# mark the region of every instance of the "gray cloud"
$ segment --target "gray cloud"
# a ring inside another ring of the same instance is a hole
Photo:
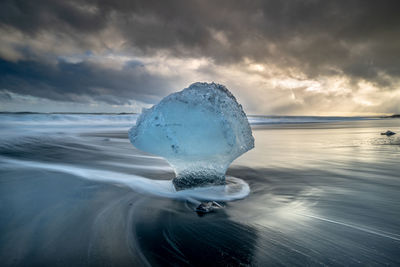
[[[74,63],[69,63],[61,60],[54,64],[42,63],[35,61],[29,61],[9,62],[4,60],[0,60],[0,88],[20,94],[28,95],[62,101],[68,101],[77,102],[86,101],[90,98],[110,104],[120,105],[129,104],[129,100],[137,100],[146,103],[152,103],[156,100],[155,96],[162,95],[166,91],[171,90],[171,83],[170,78],[164,78],[160,76],[153,76],[142,65],[138,65],[137,62],[128,62],[122,70],[114,70],[86,62]],[[82,95],[88,96],[85,98],[81,98]]]
[[[11,101],[12,99],[12,98],[11,94],[5,91],[0,91],[0,101]]]
[[[234,1],[210,1],[206,0],[190,1],[181,0],[167,1],[115,1],[109,0],[53,1],[46,0],[30,1],[5,0],[0,3],[0,26],[9,28],[33,39],[40,39],[45,34],[56,39],[68,41],[80,53],[102,49],[129,55],[151,56],[161,51],[178,58],[193,57],[206,57],[221,67],[234,64],[239,64],[247,59],[279,68],[290,77],[294,70],[307,78],[341,75],[349,78],[355,85],[361,79],[375,84],[383,90],[394,90],[393,80],[400,78],[400,66],[396,59],[400,57],[400,2],[395,0],[376,1],[372,0],[332,1],[303,0],[285,1],[278,0]],[[161,77],[147,72],[145,67],[127,67],[120,71],[86,62],[72,64],[55,59],[56,64],[43,61],[50,56],[24,43],[13,44],[25,58],[21,61],[12,63],[5,60],[1,62],[1,85],[14,92],[56,99],[69,99],[76,102],[80,95],[91,95],[98,100],[120,104],[130,99],[151,102],[173,88],[173,77]],[[104,32],[111,32],[122,43],[116,48],[109,45],[113,40],[104,40]]]

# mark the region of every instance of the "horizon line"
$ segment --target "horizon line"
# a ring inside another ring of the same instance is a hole
[[[24,111],[0,111],[0,114],[17,114],[22,115],[27,114],[25,115],[32,114],[63,114],[80,115],[78,114],[87,115],[138,115],[142,113],[134,112],[46,112]],[[392,114],[382,113],[384,114],[366,115],[329,115],[288,115],[266,114],[249,114],[246,116],[255,117],[370,117],[387,118],[396,117],[400,117],[400,114],[390,113]]]

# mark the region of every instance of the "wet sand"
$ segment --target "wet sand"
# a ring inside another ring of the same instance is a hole
[[[102,181],[85,178],[88,170],[111,173],[125,177],[143,177],[156,180],[170,180],[175,174],[164,160],[138,151],[129,144],[124,131],[97,131],[74,134],[57,133],[47,136],[23,137],[14,142],[3,143],[0,148],[0,260],[3,266],[204,266],[327,265],[339,266],[400,265],[400,136],[382,137],[379,132],[389,129],[400,132],[400,119],[308,124],[258,125],[253,127],[256,140],[256,148],[235,161],[228,171],[228,175],[242,179],[250,185],[251,193],[244,199],[222,203],[225,207],[212,213],[201,216],[194,212],[195,203],[162,197],[127,186],[119,179]],[[69,166],[86,171],[85,175],[73,174],[64,166]],[[42,163],[37,167],[27,166],[24,162]]]

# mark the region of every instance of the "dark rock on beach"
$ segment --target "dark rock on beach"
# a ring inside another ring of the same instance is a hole
[[[382,134],[381,135],[391,136],[396,134],[396,133],[389,130],[385,132],[380,133]]]

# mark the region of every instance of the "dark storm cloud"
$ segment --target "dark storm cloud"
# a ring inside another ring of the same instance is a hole
[[[33,34],[47,30],[64,31],[75,31],[83,33],[93,33],[105,27],[107,20],[104,16],[102,9],[96,9],[96,12],[92,12],[87,7],[85,10],[85,1],[65,1],[41,0],[37,1],[9,0],[5,0],[0,3],[0,20],[3,24],[12,26],[29,34]]]
[[[61,60],[54,64],[42,63],[35,61],[29,61],[9,62],[4,60],[0,60],[0,88],[20,94],[24,95],[28,95],[62,101],[68,101],[79,102],[88,100],[79,96],[84,95],[92,99],[112,104],[118,105],[129,104],[129,100],[137,100],[147,103],[151,103],[155,101],[154,96],[159,95],[163,92],[171,87],[168,79],[160,77],[155,77],[149,74],[144,67],[136,62],[130,62],[121,70],[114,70],[83,62],[79,63],[69,63]]]
[[[270,64],[283,69],[295,69],[310,78],[334,75],[343,75],[355,80],[364,79],[385,87],[390,87],[392,79],[400,77],[400,66],[396,59],[400,57],[400,2],[395,0],[391,1],[360,0],[348,1],[311,0],[295,1],[268,0],[250,1],[209,1],[205,0],[191,1],[184,0],[166,1],[145,0],[139,1],[84,0],[80,1],[6,1],[0,2],[0,25],[10,27],[34,38],[44,33],[56,36],[60,35],[74,41],[76,46],[83,51],[94,49],[92,40],[97,38],[101,32],[107,29],[119,35],[124,42],[122,49],[124,53],[142,53],[142,55],[152,55],[156,52],[162,50],[179,57],[207,57],[222,65],[241,62],[246,58],[257,62]],[[95,93],[93,88],[103,87],[107,88],[107,92],[123,99],[143,95],[141,87],[133,87],[137,84],[142,85],[146,76],[130,77],[124,71],[122,74],[92,65],[73,65],[60,62],[55,68],[50,68],[51,77],[44,76],[40,69],[49,67],[36,58],[37,62],[26,62],[27,66],[17,63],[8,65],[7,70],[19,67],[12,77],[6,72],[8,82],[20,83],[18,89],[32,92],[38,88],[52,89],[50,95],[55,98],[62,97],[64,92],[74,94],[82,93],[86,94]],[[36,95],[50,96],[48,93],[35,92]],[[148,94],[158,93],[158,90],[149,89]],[[129,84],[134,93],[129,94],[127,88]],[[36,87],[32,86],[31,80],[36,81]],[[90,77],[84,77],[84,73],[88,73]]]

